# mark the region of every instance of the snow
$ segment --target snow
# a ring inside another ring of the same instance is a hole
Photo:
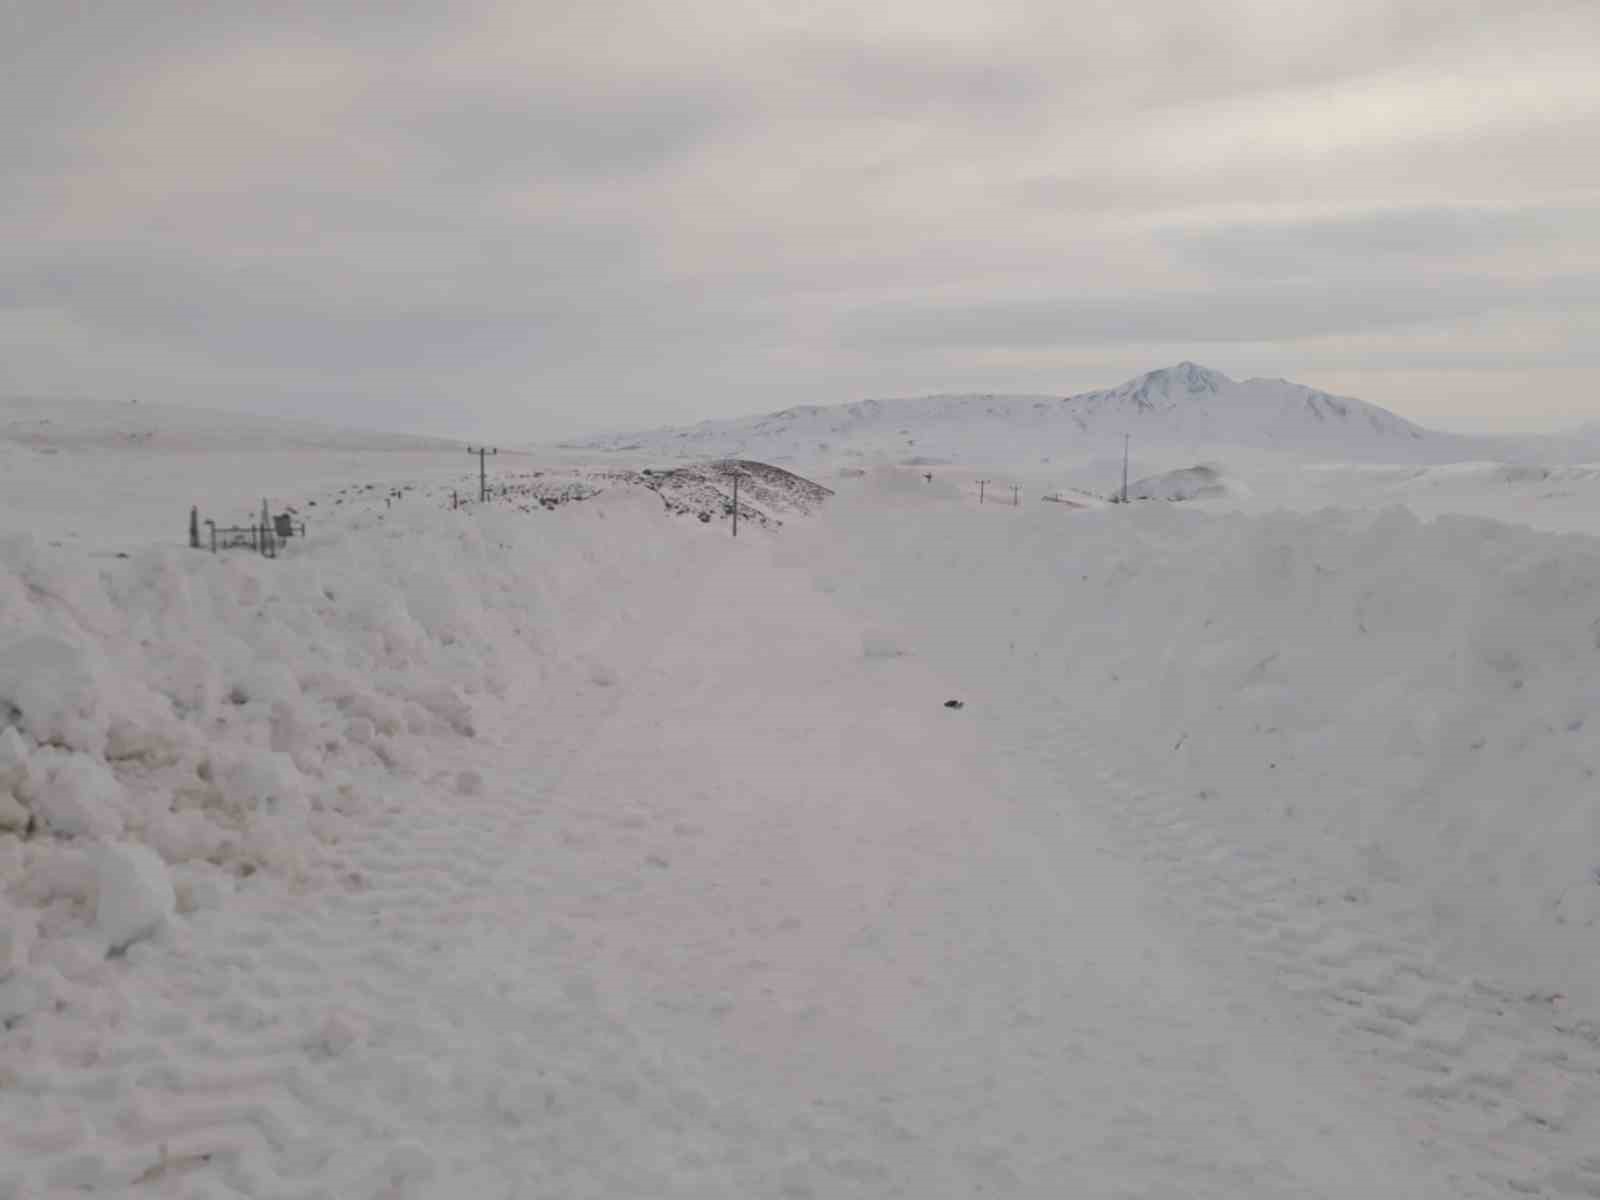
[[[1018,515],[1005,539],[979,537],[987,523],[973,507],[947,515],[936,539],[923,522],[855,514],[880,528],[862,537],[882,562],[887,547],[908,548],[887,562],[880,577],[894,582],[863,611],[917,604],[939,632],[924,643],[962,649],[963,672],[1004,661],[1010,673],[1094,696],[1081,710],[1103,754],[1120,753],[1122,767],[1201,799],[1207,811],[1269,835],[1427,920],[1430,935],[1482,969],[1506,970],[1600,1011],[1600,973],[1586,960],[1592,925],[1561,913],[1594,891],[1600,828],[1593,823],[1588,782],[1600,768],[1589,732],[1600,716],[1595,615],[1583,599],[1600,591],[1600,547],[1591,538],[1543,534],[1459,516],[1425,524],[1404,509],[1213,518],[1156,505],[1079,514],[1066,532],[1053,512]],[[981,620],[978,598],[950,587],[950,576],[1008,580],[1006,599]]]
[[[1223,471],[1218,467],[1203,464],[1166,472],[1131,482],[1127,493],[1131,500],[1161,500],[1171,502],[1218,498],[1229,495],[1230,485]]]
[[[868,630],[861,635],[863,657],[869,659],[887,659],[898,658],[906,653],[899,638],[892,632],[880,630]]]
[[[1093,463],[1106,491],[1119,479],[1125,434],[1136,453],[1159,457],[1162,471],[1201,462],[1271,457],[1300,469],[1308,463],[1351,463],[1378,467],[1448,465],[1476,459],[1549,468],[1551,464],[1579,465],[1600,460],[1600,425],[1547,435],[1467,435],[1425,428],[1379,406],[1282,379],[1233,379],[1219,371],[1187,362],[1146,373],[1117,386],[1073,395],[967,394],[864,400],[846,404],[802,406],[752,417],[709,420],[698,425],[578,438],[549,451],[651,463],[737,456],[790,465],[801,472],[842,477],[874,465],[941,467],[1001,469],[1055,483]]]
[[[108,730],[108,713],[103,694],[109,687],[84,648],[45,634],[38,634],[13,643],[0,652],[0,702],[16,712],[22,728],[38,742],[70,746],[93,752],[103,750]],[[6,556],[18,568],[7,577],[18,589],[47,590],[32,573],[32,555],[19,545]]]
[[[19,833],[24,831],[31,820],[31,815],[21,802],[21,798],[31,798],[33,787],[32,771],[26,747],[15,728],[9,725],[0,730],[0,831]]]
[[[113,952],[122,952],[135,942],[158,934],[174,911],[175,896],[171,878],[163,861],[150,848],[137,844],[108,844],[101,849],[96,876],[95,928],[102,935]]]
[[[1600,832],[1594,821],[1599,473],[1582,467],[1303,461],[1303,452],[1196,458],[1184,444],[1146,452],[1134,476],[1175,501],[1106,505],[1092,496],[1121,454],[982,470],[921,445],[914,469],[871,460],[829,471],[831,496],[745,460],[703,464],[672,478],[560,456],[501,455],[502,493],[476,502],[476,464],[459,451],[149,407],[119,440],[120,411],[62,406],[0,443],[28,471],[6,474],[0,549],[0,1196],[813,1196],[1558,1197],[1598,1189]],[[317,515],[276,559],[186,548],[186,508],[249,514],[264,494]],[[1232,382],[1196,368],[1144,380],[1142,404],[1228,396]],[[100,471],[54,509],[22,454]],[[729,538],[729,471],[760,514]]]
[[[696,458],[738,455],[810,467],[852,460],[908,466],[1034,464],[1079,460],[1121,449],[1125,433],[1143,447],[1158,445],[1194,454],[1209,450],[1252,448],[1378,462],[1444,462],[1491,451],[1535,455],[1555,449],[1555,440],[1524,439],[1518,443],[1429,431],[1387,410],[1353,398],[1336,396],[1284,380],[1236,380],[1192,362],[1140,375],[1114,388],[1073,395],[938,395],[919,398],[875,399],[830,407],[806,406],[750,418],[708,421],[695,426],[591,437],[563,444],[571,450],[664,458]]]
[[[0,791],[0,831],[19,833],[25,831],[31,819],[31,815],[12,794]]]
[[[35,917],[31,911],[15,908],[9,899],[0,899],[0,939],[0,983],[19,972],[28,964],[35,933]]]
[[[65,837],[111,837],[122,833],[124,800],[121,786],[103,761],[93,757],[74,755],[49,768],[45,781],[36,789],[32,804],[33,814],[47,831]]]

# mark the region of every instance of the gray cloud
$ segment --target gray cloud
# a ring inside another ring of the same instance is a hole
[[[987,122],[1021,117],[1049,103],[1056,90],[1045,64],[1018,57],[997,56],[981,46],[959,47],[931,38],[873,45],[835,35],[802,37],[778,59],[817,101],[818,93],[835,95],[844,109],[878,118],[937,113],[940,120]]]
[[[1220,274],[1244,277],[1290,278],[1309,275],[1342,277],[1353,271],[1371,273],[1375,264],[1422,262],[1461,264],[1515,256],[1567,256],[1578,247],[1600,253],[1600,224],[1591,210],[1551,206],[1492,209],[1436,205],[1295,221],[1217,224],[1169,230],[1162,238],[1181,260]],[[1502,294],[1510,302],[1521,289],[1479,284],[1475,290],[1488,301]],[[1561,289],[1552,288],[1552,300]]]
[[[528,177],[547,171],[581,176],[624,177],[660,167],[704,144],[738,118],[734,103],[713,89],[681,86],[644,88],[626,92],[598,91],[585,94],[539,89],[513,92],[451,93],[411,98],[407,108],[391,116],[388,134],[421,156],[434,155],[438,172],[461,172],[470,180]]]
[[[1170,290],[1102,295],[1072,295],[1041,300],[910,310],[903,306],[859,314],[847,324],[845,343],[860,351],[939,347],[998,347],[1093,346],[1126,343],[1258,343],[1394,330],[1465,320],[1501,310],[1563,310],[1570,307],[1600,307],[1599,273],[1544,281],[1535,286],[1514,287],[1492,279],[1454,279],[1444,282],[1390,280],[1383,286],[1314,283],[1270,287],[1242,285],[1199,291]]]
[[[1371,372],[1377,402],[1447,425],[1454,405],[1475,424],[1538,420],[1541,372],[1586,372],[1600,417],[1600,369],[1592,362],[1600,270],[1600,158],[1583,152],[1600,115],[1600,7],[1587,0],[1349,0],[1345,3],[1009,2],[758,9],[721,0],[425,4],[406,0],[119,4],[13,4],[0,23],[0,388],[77,394],[113,385],[142,395],[513,438],[949,387],[1054,391],[1107,383],[1173,354],[1215,353],[1233,373]],[[1438,383],[1452,369],[1491,381],[1469,390]]]

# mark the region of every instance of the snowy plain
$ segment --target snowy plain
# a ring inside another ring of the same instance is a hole
[[[1102,504],[1120,464],[1098,443],[1076,458],[907,465],[876,449],[794,464],[837,493],[820,508],[740,528],[670,512],[661,495],[616,476],[650,452],[506,454],[491,469],[548,482],[550,506],[514,496],[452,508],[477,482],[463,447],[146,406],[10,405],[0,426],[0,1197],[1416,1197],[1600,1195],[1600,833],[1592,816],[1600,714],[1600,472],[1579,466],[1314,461],[1254,445],[1208,457],[1207,494],[1187,503]],[[276,560],[185,547],[188,506],[240,520],[266,496],[311,524]],[[1140,461],[1141,478],[1200,465],[1181,444]],[[977,480],[1016,480],[1020,504],[992,503],[977,504]]]

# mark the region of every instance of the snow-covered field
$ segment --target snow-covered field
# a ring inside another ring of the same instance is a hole
[[[716,470],[663,483],[644,460],[505,453],[489,462],[505,494],[474,504],[477,463],[460,448],[164,409],[11,406],[0,428],[0,1197],[1416,1197],[1600,1195],[1600,832],[1593,817],[1600,714],[1600,474],[1581,467],[1310,465],[1253,449],[1199,462],[1176,451],[1134,473],[1194,499],[1119,505],[1038,503],[1042,491],[1102,485],[1106,460],[1016,467],[1020,504],[975,502],[984,467],[829,465],[830,499],[769,485],[733,540]],[[187,507],[238,521],[265,497],[311,523],[276,559],[186,548]]]

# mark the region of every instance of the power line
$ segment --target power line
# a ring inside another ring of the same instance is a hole
[[[480,447],[476,449],[469,447],[467,453],[479,455],[480,461],[480,502],[487,501],[488,493],[486,481],[486,455],[498,455],[498,449]]]

